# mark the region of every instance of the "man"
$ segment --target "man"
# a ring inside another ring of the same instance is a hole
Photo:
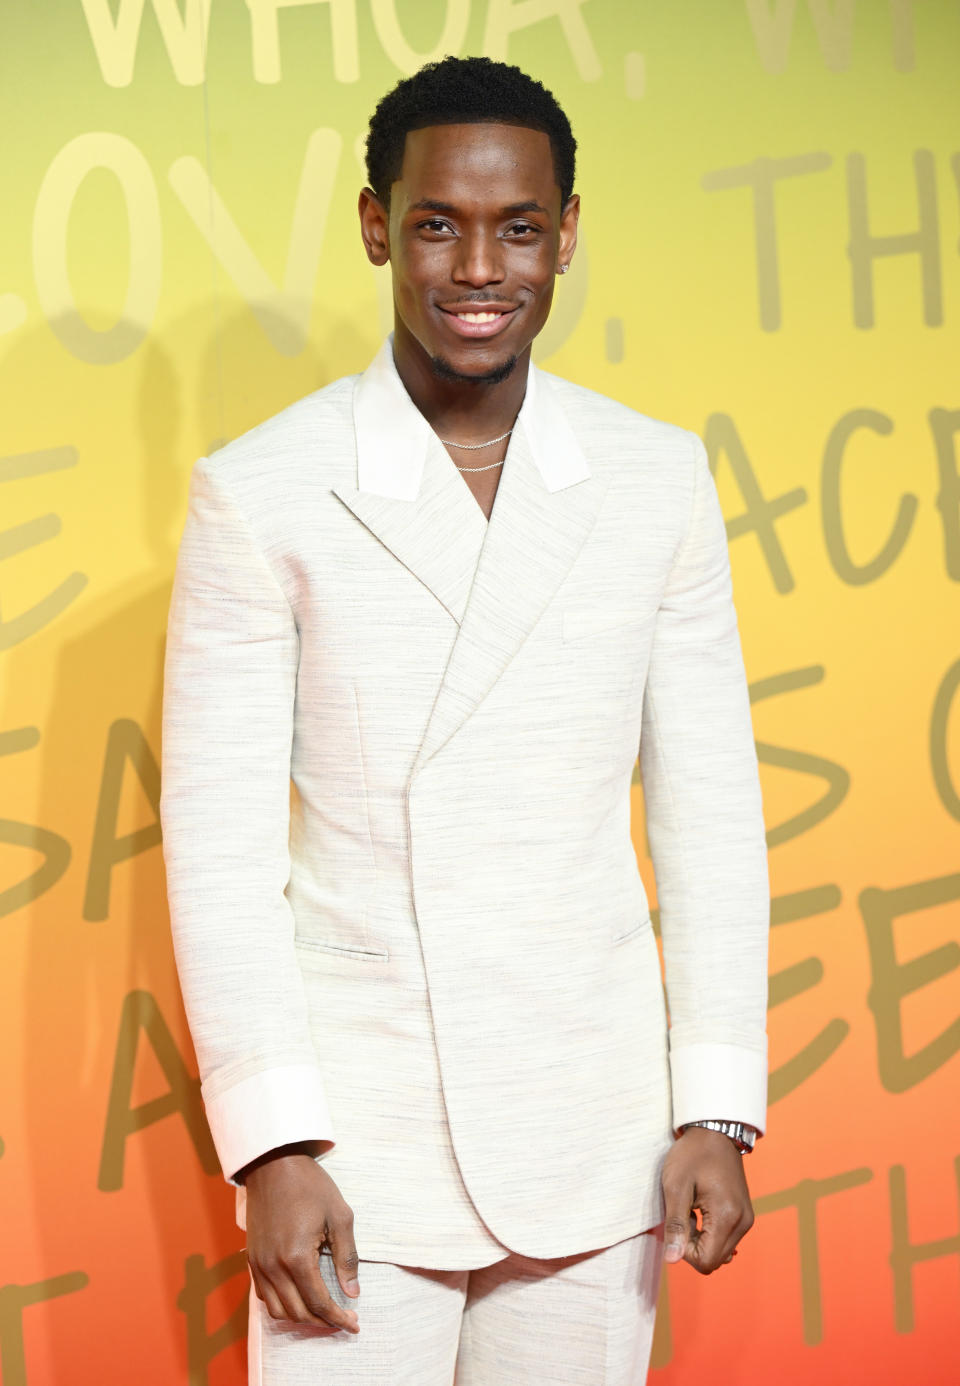
[[[753,1218],[741,1158],[765,1123],[768,882],[761,797],[722,515],[701,440],[530,366],[530,350],[577,245],[573,134],[551,94],[515,68],[477,58],[430,64],[384,98],[372,119],[359,223],[368,259],[392,270],[395,330],[365,374],[335,381],[194,466],[171,606],[165,674],[162,819],[175,952],[210,1125],[246,1231],[250,1272],[250,1380],[268,1386],[451,1386],[607,1386],[645,1380],[662,1255],[708,1273],[729,1261]],[[630,835],[630,780],[639,750],[671,1013],[668,1029],[655,937]]]

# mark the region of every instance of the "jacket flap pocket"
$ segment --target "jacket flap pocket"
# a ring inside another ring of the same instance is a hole
[[[651,918],[649,913],[645,913],[641,918],[630,925],[627,929],[620,932],[614,936],[612,943],[616,946],[640,935],[647,934],[652,938],[654,937]]]
[[[318,940],[310,937],[298,937],[295,941],[295,948],[308,956],[312,953],[341,958],[354,959],[361,962],[387,961],[389,957],[388,949],[351,946]]]

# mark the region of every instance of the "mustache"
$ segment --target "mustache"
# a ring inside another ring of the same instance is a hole
[[[473,304],[482,304],[488,307],[501,307],[507,309],[512,309],[518,306],[515,302],[492,297],[488,292],[479,291],[472,294],[467,294],[456,300],[456,306],[467,307]]]

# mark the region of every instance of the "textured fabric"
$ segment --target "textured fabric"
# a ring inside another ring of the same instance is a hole
[[[357,1308],[361,1333],[322,1335],[307,1327],[272,1319],[250,1285],[248,1357],[250,1386],[445,1386],[509,1386],[642,1386],[647,1377],[663,1249],[662,1226],[603,1250],[554,1261],[512,1255],[492,1266],[468,1271],[423,1270],[387,1263],[361,1262],[359,1300],[350,1300],[340,1291],[329,1255],[321,1256],[322,1273],[337,1302]]]
[[[255,1154],[296,1138],[332,1141],[321,1158],[352,1208],[361,1257],[442,1269],[472,1269],[513,1252],[547,1258],[608,1246],[662,1221],[659,1169],[672,1139],[673,1111],[764,1124],[766,971],[769,895],[761,796],[723,519],[703,446],[696,436],[533,368],[489,520],[399,381],[388,342],[369,372],[319,390],[194,467],[170,610],[165,672],[161,809],[173,942],[212,1132],[227,1177]],[[630,780],[639,751],[659,901],[671,1026],[669,1033],[656,943],[630,833]],[[392,469],[370,463],[370,411],[389,423]],[[412,499],[372,490],[395,474]]]

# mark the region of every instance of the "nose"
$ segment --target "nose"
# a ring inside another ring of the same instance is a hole
[[[465,234],[460,238],[453,268],[453,277],[456,282],[481,288],[493,283],[502,282],[505,276],[502,258],[502,249],[498,236],[479,229]]]

